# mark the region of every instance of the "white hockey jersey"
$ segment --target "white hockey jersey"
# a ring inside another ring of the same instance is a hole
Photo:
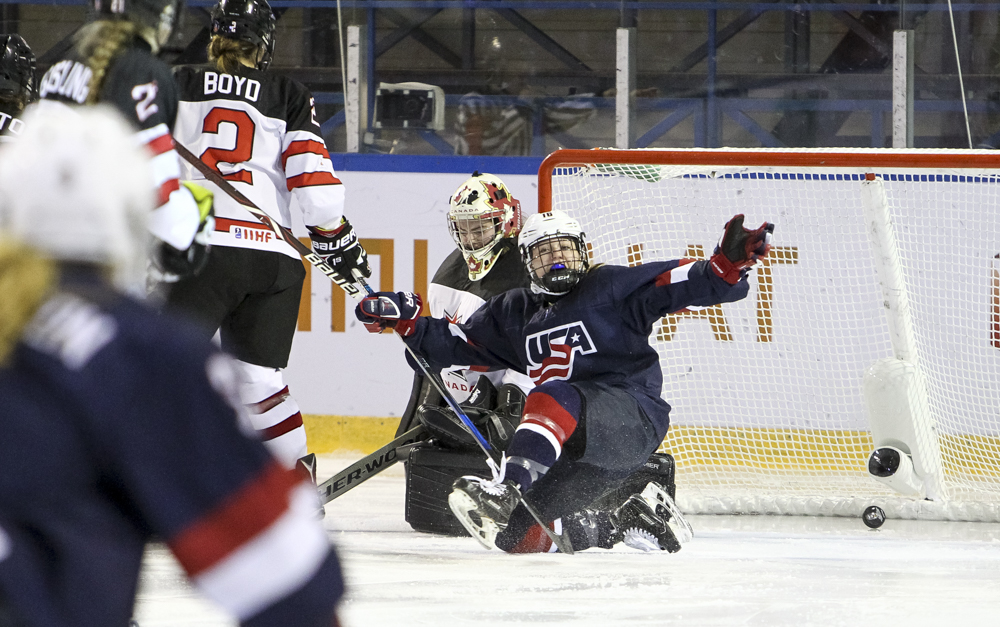
[[[334,171],[315,116],[314,101],[306,87],[289,78],[249,68],[242,68],[238,75],[222,73],[209,66],[176,68],[175,77],[181,91],[181,100],[174,133],[175,139],[219,172],[250,200],[284,227],[291,228],[290,208],[294,199],[307,226],[332,225],[343,215],[344,188]],[[244,208],[188,165],[184,179],[196,181],[215,193],[215,230],[211,238],[211,245],[247,248],[279,252],[298,258],[298,253],[280,239]]]

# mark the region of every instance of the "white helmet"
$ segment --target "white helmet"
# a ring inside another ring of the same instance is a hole
[[[30,107],[24,117],[25,129],[16,142],[4,146],[0,153],[0,228],[53,259],[104,265],[112,268],[114,281],[122,289],[132,289],[144,283],[149,237],[146,225],[154,203],[148,152],[136,145],[132,131],[119,113],[104,105],[75,109],[64,107]]]
[[[475,172],[472,177],[463,183],[450,198],[448,217],[449,232],[467,261],[470,280],[479,281],[488,273],[503,250],[502,239],[516,237],[521,227],[520,202],[514,198],[501,180],[496,176]]]
[[[576,285],[589,268],[589,262],[585,234],[577,221],[562,211],[553,210],[532,215],[526,221],[518,239],[518,246],[531,281],[532,292],[555,296],[566,294]]]

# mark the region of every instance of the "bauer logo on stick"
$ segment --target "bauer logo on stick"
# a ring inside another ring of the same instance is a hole
[[[596,349],[583,322],[575,322],[530,335],[526,339],[526,352],[530,367],[527,374],[535,381],[536,385],[549,380],[568,380],[572,374],[574,357],[578,353],[584,355],[595,353]]]

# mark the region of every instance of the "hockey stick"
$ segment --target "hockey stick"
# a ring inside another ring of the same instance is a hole
[[[428,433],[422,425],[417,425],[376,451],[346,467],[338,473],[325,481],[318,486],[321,499],[325,504],[341,496],[350,490],[396,463],[399,459],[396,450],[406,445],[421,441]]]
[[[213,169],[179,143],[175,142],[175,148],[180,156],[187,161],[209,180],[215,184],[272,230],[276,236],[288,243],[309,262],[320,270],[353,298],[359,300],[363,297],[357,285],[362,286],[369,295],[375,293],[362,276],[356,276],[353,283],[342,277],[309,247],[301,243],[290,230],[279,224],[240,192],[218,172]],[[404,342],[407,351],[469,432],[476,440],[485,455],[496,477],[499,477],[500,467],[489,444],[450,394],[432,373],[428,363]],[[543,522],[535,509],[527,503],[523,496],[520,496],[520,502],[559,549],[564,554],[574,554],[568,538],[556,534]]]

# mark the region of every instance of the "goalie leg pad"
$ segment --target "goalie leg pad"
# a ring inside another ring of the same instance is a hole
[[[490,472],[481,451],[465,451],[443,448],[430,443],[422,443],[410,451],[405,463],[405,520],[415,531],[453,536],[469,535],[452,513],[448,501],[454,482],[462,476],[471,474],[489,476]]]

